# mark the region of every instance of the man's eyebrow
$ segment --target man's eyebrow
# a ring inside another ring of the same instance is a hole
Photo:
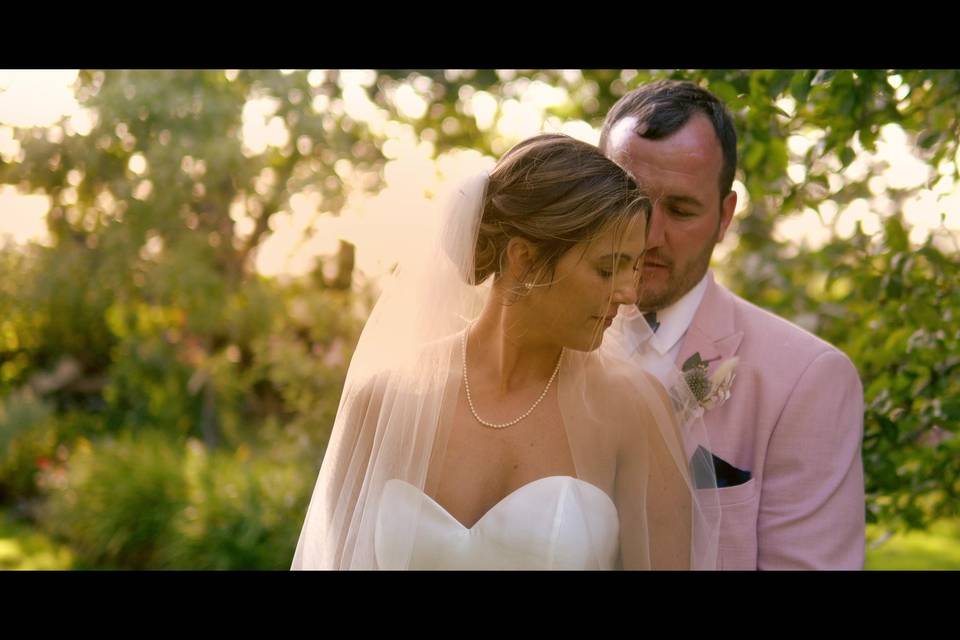
[[[661,200],[674,204],[691,204],[700,207],[704,207],[703,203],[693,196],[681,195],[666,195],[661,198]]]

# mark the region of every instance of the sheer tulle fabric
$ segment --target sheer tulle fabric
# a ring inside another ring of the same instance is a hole
[[[504,498],[468,530],[433,500],[441,487],[427,484],[428,471],[443,464],[451,419],[462,390],[462,357],[460,335],[477,318],[489,294],[491,283],[472,285],[474,248],[487,178],[478,174],[458,186],[388,282],[364,328],[347,375],[340,405],[293,561],[292,569],[461,569],[617,568],[632,569],[716,569],[719,514],[711,464],[693,458],[698,445],[707,443],[697,404],[680,378],[667,389],[623,355],[625,351],[609,340],[593,353],[566,350],[557,379],[557,392],[543,401],[557,403],[576,469],[576,478],[553,476],[525,485]]]

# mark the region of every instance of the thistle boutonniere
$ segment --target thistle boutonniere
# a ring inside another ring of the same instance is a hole
[[[703,361],[700,355],[697,351],[683,363],[682,368],[683,377],[691,391],[701,406],[706,410],[721,406],[731,396],[730,391],[735,375],[735,370],[738,363],[738,357],[734,357],[720,364],[711,377],[707,375],[709,361]]]

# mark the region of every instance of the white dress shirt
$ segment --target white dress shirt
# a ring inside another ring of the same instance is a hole
[[[670,306],[657,311],[658,330],[654,333],[640,311],[633,305],[622,305],[615,323],[614,330],[623,333],[622,343],[631,355],[639,359],[641,364],[665,383],[665,373],[679,366],[675,361],[680,350],[681,343],[704,296],[707,286],[707,275],[705,274],[698,284]]]

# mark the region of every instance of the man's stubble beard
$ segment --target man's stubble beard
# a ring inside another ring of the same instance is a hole
[[[718,241],[719,235],[719,224],[712,241],[706,245],[695,261],[691,262],[683,273],[672,272],[664,287],[660,291],[650,290],[645,290],[643,280],[639,283],[637,292],[638,300],[636,306],[641,312],[656,311],[666,308],[681,298],[695,286],[703,277],[709,267],[712,253]]]

